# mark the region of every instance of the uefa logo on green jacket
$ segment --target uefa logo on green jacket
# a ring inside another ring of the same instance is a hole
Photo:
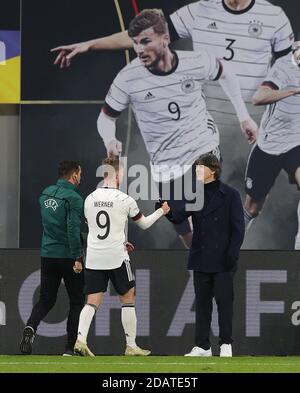
[[[52,208],[54,212],[57,209],[58,205],[59,204],[55,201],[57,200],[52,199],[48,199],[44,202],[44,206],[48,209],[48,208]]]

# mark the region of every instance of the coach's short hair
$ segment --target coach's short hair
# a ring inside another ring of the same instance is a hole
[[[221,164],[217,157],[213,154],[209,153],[207,154],[202,155],[195,161],[195,165],[203,165],[211,169],[211,171],[215,171],[214,176],[217,181],[220,177],[222,170]]]
[[[59,178],[62,178],[69,179],[74,172],[78,172],[80,168],[80,163],[76,161],[68,160],[62,160],[64,161],[60,161],[58,167],[58,174]]]
[[[120,169],[120,165],[119,158],[120,157],[111,155],[110,156],[102,160],[103,176],[105,178],[106,178],[110,175],[117,173]]]
[[[142,11],[130,22],[128,30],[128,35],[132,38],[140,34],[142,31],[152,27],[155,33],[160,34],[164,34],[169,33],[167,21],[166,20],[163,11],[159,9],[146,9]]]

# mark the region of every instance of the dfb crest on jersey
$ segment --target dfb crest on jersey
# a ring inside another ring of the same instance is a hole
[[[246,180],[246,188],[248,189],[252,189],[253,185],[253,180],[251,178],[247,177]]]
[[[182,91],[186,93],[190,93],[194,91],[195,89],[195,83],[193,79],[189,77],[188,78],[183,80],[181,86]]]
[[[248,32],[251,37],[260,37],[263,31],[262,27],[263,23],[256,20],[252,20],[254,21],[251,21],[248,29]]]

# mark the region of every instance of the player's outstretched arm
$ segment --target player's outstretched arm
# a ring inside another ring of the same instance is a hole
[[[256,139],[258,127],[254,120],[250,116],[243,100],[240,88],[239,82],[235,74],[230,71],[229,67],[222,62],[223,71],[220,77],[219,82],[224,91],[231,101],[235,109],[237,115],[239,119],[241,128],[245,136],[249,143],[255,143]]]
[[[98,118],[97,123],[97,127],[99,134],[103,140],[104,144],[106,148],[108,157],[112,155],[117,156],[121,155],[122,151],[122,143],[116,139],[116,118],[110,116],[104,113],[103,109]]]
[[[54,64],[59,66],[61,69],[70,66],[73,59],[77,56],[88,52],[92,50],[116,50],[129,49],[133,47],[133,43],[128,35],[127,31],[124,31],[108,36],[87,41],[83,42],[76,43],[68,45],[62,45],[51,49],[51,52],[56,53],[57,55],[54,61]]]
[[[300,94],[300,87],[298,88],[284,89],[280,90],[275,89],[275,84],[273,88],[270,84],[270,86],[263,86],[263,85],[258,88],[252,99],[252,103],[257,106],[262,105],[266,105],[271,104],[293,95]]]
[[[134,221],[141,229],[145,230],[152,226],[158,219],[164,215],[168,214],[170,210],[169,206],[167,202],[164,202],[159,209],[158,208],[155,212],[148,216],[144,216],[142,213],[139,219]]]

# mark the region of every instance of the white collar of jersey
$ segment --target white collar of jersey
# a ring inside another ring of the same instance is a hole
[[[172,70],[170,70],[166,72],[155,69],[153,69],[146,67],[148,71],[155,75],[160,76],[166,76],[171,74],[176,71],[177,67],[178,67],[179,61],[178,55],[175,50],[171,50],[172,54],[174,55],[175,63],[171,69]]]

